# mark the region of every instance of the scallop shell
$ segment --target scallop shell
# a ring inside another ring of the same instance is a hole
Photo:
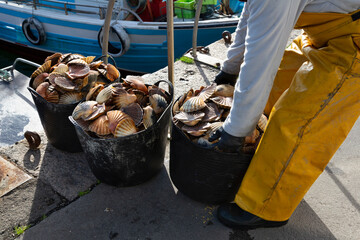
[[[100,91],[104,89],[104,85],[100,84],[97,85],[91,88],[86,96],[86,100],[88,101],[89,100],[95,100]]]
[[[258,122],[258,124],[257,124],[260,129],[264,132],[268,121],[267,117],[263,114],[262,114]]]
[[[116,67],[111,64],[107,64],[106,69],[106,78],[111,81],[115,81],[116,80],[120,77],[120,73],[118,69],[116,69]]]
[[[101,104],[101,103],[105,103],[107,101],[111,98],[113,94],[113,90],[111,89],[114,88],[110,85],[100,91],[96,98],[96,101]]]
[[[199,97],[192,97],[186,101],[182,106],[180,109],[180,111],[188,112],[192,112],[197,111],[203,109],[206,105],[203,99]]]
[[[50,85],[48,82],[44,82],[42,83],[36,88],[36,92],[41,96],[44,98],[46,98],[46,94],[47,90]]]
[[[179,107],[181,108],[184,103],[192,97],[194,96],[194,91],[195,90],[191,89],[186,93],[184,93],[182,97],[179,100]]]
[[[96,109],[96,105],[99,104],[95,101],[86,101],[77,105],[73,111],[72,116],[74,120],[76,120],[82,118],[82,119],[86,118],[93,113]],[[95,110],[94,109],[95,107]]]
[[[121,120],[120,121],[116,127],[114,132],[114,136],[117,137],[125,136],[130,135],[137,132],[137,130],[134,121],[130,118],[125,118]]]
[[[58,103],[61,104],[73,104],[78,102],[81,101],[82,97],[82,95],[81,93],[73,92],[68,92],[61,95]]]
[[[40,84],[44,82],[49,75],[48,73],[42,73],[40,74],[36,77],[35,78],[32,84],[34,90],[35,89],[40,85]]]
[[[76,88],[77,92],[78,91],[82,90],[86,85],[87,87],[88,81],[88,76],[85,76],[87,77],[75,79],[74,81]]]
[[[104,116],[101,116],[95,120],[89,125],[88,129],[93,132],[99,135],[107,135],[111,133],[111,132],[108,126],[109,124],[109,120],[107,116],[106,115],[102,115]]]
[[[62,55],[62,54],[58,52],[56,53],[55,53],[47,57],[44,62],[46,62],[50,60],[51,62],[51,66],[53,66],[58,63]]]
[[[51,66],[51,60],[49,60],[44,63],[44,64],[39,67],[32,73],[31,78],[35,78],[36,77],[40,74],[45,72],[48,73],[50,72]]]
[[[56,67],[54,68],[53,73],[58,73],[64,75],[66,74],[64,73],[68,71],[68,66],[65,64],[62,63],[60,64]]]
[[[209,135],[217,130],[221,127],[222,127],[223,123],[224,122],[213,122],[215,123],[211,123],[209,129],[208,133],[206,134]]]
[[[202,135],[207,132],[211,125],[212,124],[210,124],[206,122],[202,122],[204,123],[200,123],[194,126],[190,126],[184,125],[181,129],[191,135],[197,137]]]
[[[79,54],[73,54],[69,53],[71,54],[65,54],[60,58],[60,62],[67,63],[71,62],[72,61],[77,59],[81,59],[85,57],[84,56]]]
[[[232,85],[228,84],[222,84],[217,86],[215,92],[214,91],[214,96],[233,97],[234,89],[234,87]]]
[[[218,97],[210,98],[210,100],[211,100],[217,104],[219,106],[223,108],[227,109],[231,108],[233,99],[234,98],[230,97],[216,96]]]
[[[49,90],[49,87],[47,90],[45,99],[49,102],[54,103],[58,103],[59,101],[59,93],[55,90]]]
[[[126,106],[130,105],[130,104],[135,102],[137,99],[137,98],[134,94],[130,94],[128,93],[123,89],[118,89],[117,92],[117,94],[113,96],[114,103],[119,109]]]
[[[126,84],[130,85],[132,88],[137,89],[144,92],[144,93],[148,94],[148,90],[146,86],[142,77],[138,76],[128,75],[124,80]]]
[[[104,103],[102,104],[97,104],[93,107],[92,112],[91,114],[86,117],[83,116],[82,118],[87,121],[92,120],[93,120],[106,113],[106,109],[107,110],[105,105]]]
[[[127,114],[133,119],[136,126],[139,126],[141,123],[143,119],[143,114],[144,116],[143,110],[139,104],[137,103],[133,103],[129,105],[121,108],[120,110]]]
[[[211,121],[216,121],[220,120],[221,117],[224,110],[222,108],[220,111],[215,103],[208,102],[210,103],[206,103],[206,107],[201,110],[205,113],[204,119],[203,117],[202,121],[213,122]]]
[[[167,102],[169,102],[171,97],[164,89],[157,87],[159,86],[153,85],[151,86],[149,86],[148,90],[148,94],[151,95],[158,94],[165,98]]]
[[[88,56],[80,59],[84,61],[88,64],[92,63],[92,62],[95,58],[95,56]]]
[[[61,76],[56,76],[54,79],[54,83],[62,89],[66,91],[74,91],[76,89],[76,85],[70,80],[65,77]]]
[[[100,59],[99,61],[97,61],[89,63],[89,65],[90,69],[95,70],[93,69],[98,69],[101,65],[103,63]]]
[[[184,112],[180,112],[174,116],[174,118],[180,121],[186,125],[190,126],[194,126],[195,125],[202,120],[202,119],[205,115],[205,113],[201,112],[194,112],[190,113]]]
[[[89,126],[91,122],[90,121],[86,121],[80,118],[81,119],[77,119],[76,121],[79,126],[85,131],[89,131]]]
[[[160,114],[165,110],[168,105],[168,104],[165,98],[158,94],[154,94],[154,95],[149,96],[149,99],[151,107],[153,108],[156,114]]]
[[[80,59],[76,59],[71,61],[68,63],[68,72],[66,73],[67,75],[70,79],[83,78],[89,74],[90,70],[90,68],[86,62]]]
[[[205,101],[211,97],[215,91],[216,87],[216,84],[212,84],[212,85],[206,87],[199,93],[198,97],[202,99],[204,101]]]
[[[244,141],[246,144],[250,144],[248,143],[252,144],[256,143],[257,138],[260,136],[260,132],[256,129],[255,129],[250,136],[246,136]]]
[[[144,126],[146,129],[153,125],[156,121],[156,114],[152,107],[150,106],[146,106],[148,107],[143,108],[144,113],[143,116],[143,122]]]
[[[141,91],[136,89],[132,89],[132,93],[136,95],[137,99],[137,102],[141,104],[139,105],[146,106],[149,100],[148,95]]]
[[[109,128],[112,133],[114,133],[116,127],[121,120],[125,118],[131,118],[127,114],[119,110],[110,110],[112,111],[108,111],[107,114],[109,121]]]

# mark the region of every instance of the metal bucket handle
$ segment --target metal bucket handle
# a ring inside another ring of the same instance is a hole
[[[158,87],[160,86],[158,85],[162,82],[167,83],[169,88],[169,92],[172,99],[173,95],[173,86],[171,82],[167,80],[160,80],[155,83],[153,84],[156,85]]]

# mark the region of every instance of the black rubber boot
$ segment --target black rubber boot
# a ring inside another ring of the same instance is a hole
[[[247,230],[246,229],[264,228],[279,227],[285,225],[289,220],[283,221],[268,221],[254,215],[248,212],[243,210],[234,203],[227,203],[219,206],[217,216],[220,222],[229,227],[234,228]]]
[[[238,75],[229,74],[225,72],[221,71],[216,75],[214,82],[218,84],[218,85],[223,84],[229,84],[233,86],[234,86],[237,80],[238,76]]]

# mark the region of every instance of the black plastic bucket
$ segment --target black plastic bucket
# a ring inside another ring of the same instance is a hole
[[[146,181],[153,177],[162,169],[163,165],[170,119],[171,103],[159,118],[155,124],[144,130],[131,135],[118,138],[107,139],[97,138],[93,138],[82,129],[70,115],[69,119],[74,125],[91,170],[96,177],[101,181],[107,184],[121,187],[137,185]],[[169,83],[171,99],[173,98],[173,88],[170,82],[161,80],[155,84],[157,85],[161,82]]]
[[[193,199],[205,203],[216,204],[233,201],[253,155],[245,154],[222,153],[215,150],[202,147],[190,141],[188,137],[177,127],[172,122],[172,132],[170,146],[170,174],[172,181],[179,191]]]
[[[73,104],[57,104],[51,103],[47,101],[35,91],[32,87],[32,81],[30,81],[28,88],[31,94],[37,109],[44,130],[49,142],[55,147],[61,150],[72,152],[81,152],[82,150],[80,143],[76,134],[75,128],[69,120],[67,116],[71,115],[74,109],[77,105],[77,103]]]

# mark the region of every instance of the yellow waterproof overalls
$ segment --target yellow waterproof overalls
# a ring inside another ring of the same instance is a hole
[[[322,172],[351,129],[360,114],[360,10],[350,14],[324,13],[303,13],[295,26],[304,30],[304,34],[297,37],[285,52],[264,113],[270,113],[269,121],[267,127],[236,196],[235,201],[241,208],[266,220],[277,221],[283,221],[289,218],[308,190]]]

